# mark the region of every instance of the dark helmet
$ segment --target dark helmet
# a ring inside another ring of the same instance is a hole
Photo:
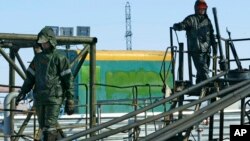
[[[199,13],[198,12],[199,9],[203,9],[207,10],[208,7],[205,1],[206,0],[198,0],[195,2],[194,9],[195,9],[195,13]]]
[[[41,44],[42,43],[50,42],[50,44],[54,47],[56,47],[57,43],[55,36],[55,33],[54,33],[52,28],[47,26],[45,27],[38,33],[38,38],[37,36],[38,40],[37,38],[37,43]]]

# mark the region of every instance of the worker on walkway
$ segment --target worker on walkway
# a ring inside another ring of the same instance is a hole
[[[210,47],[212,46],[213,48],[213,53],[216,57],[217,52],[217,48],[215,39],[214,34],[214,30],[211,22],[207,14],[207,10],[208,6],[204,0],[197,0],[194,5],[195,13],[186,17],[183,21],[179,23],[175,23],[172,28],[179,31],[184,30],[186,31],[187,39],[188,52],[189,52],[193,60],[195,67],[197,71],[196,78],[196,83],[198,83],[209,78],[210,55],[211,51]]]
[[[58,139],[59,134],[57,129],[58,125],[58,118],[61,105],[66,97],[65,109],[66,113],[70,115],[74,113],[74,104],[73,97],[74,99],[73,90],[73,79],[68,59],[63,55],[59,53],[56,49],[57,42],[53,30],[49,27],[44,27],[39,33],[37,38],[37,42],[42,48],[42,52],[36,54],[28,68],[26,73],[27,77],[23,84],[20,92],[16,99],[16,106],[22,100],[24,99],[26,94],[34,87],[33,93],[34,101],[34,106],[38,117],[39,127],[43,132],[43,141],[54,141]]]

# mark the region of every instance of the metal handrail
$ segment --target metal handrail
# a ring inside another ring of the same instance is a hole
[[[176,98],[183,95],[187,93],[189,93],[196,89],[201,87],[209,83],[214,81],[220,77],[221,77],[227,74],[227,72],[223,72],[215,76],[210,78],[196,85],[186,89],[180,92],[176,93],[175,94],[170,96],[165,99],[163,99],[145,107],[141,109],[139,109],[135,111],[122,116],[118,118],[116,118],[112,120],[94,127],[89,129],[75,134],[67,137],[63,139],[59,140],[62,141],[67,141],[75,139],[80,137],[85,136],[92,133],[105,128],[109,126],[117,123],[132,117],[138,114],[146,111],[153,108],[165,103],[166,102]]]
[[[238,87],[239,89],[214,102],[203,108],[194,113],[192,116],[185,118],[182,119],[154,133],[149,137],[149,136],[144,139],[141,140],[143,141],[148,141],[153,138],[158,141],[159,140],[160,141],[168,139],[178,133],[192,126],[206,118],[225,108],[239,100],[246,97],[246,96],[250,95],[250,83],[242,88]],[[248,81],[249,83],[249,80],[245,80]],[[173,127],[175,128],[170,128]]]
[[[249,79],[238,84],[231,86],[233,87],[228,87],[228,88],[221,91],[217,93],[218,92],[209,95],[200,99],[194,101],[190,103],[184,105],[177,108],[172,109],[167,112],[162,113],[136,122],[135,123],[120,127],[114,130],[109,132],[105,132],[99,135],[86,139],[86,141],[92,141],[107,137],[111,135],[125,131],[144,124],[149,122],[154,121],[161,118],[179,111],[182,110],[186,109],[189,107],[199,104],[203,102],[219,96],[221,96],[233,91],[234,90],[240,87],[242,87],[246,85],[248,86],[250,81]],[[152,137],[151,138],[152,134],[149,135],[150,139],[152,139],[160,135],[160,133],[158,134],[156,134]],[[168,129],[170,129],[174,128],[173,124],[170,124],[171,128]],[[158,131],[154,132],[157,133]],[[199,113],[198,111],[197,113]]]

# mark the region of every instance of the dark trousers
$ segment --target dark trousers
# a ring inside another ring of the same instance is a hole
[[[209,74],[210,58],[210,53],[206,52],[202,52],[200,53],[191,53],[192,58],[196,69],[197,70],[196,79],[196,84],[200,82],[209,78]]]
[[[57,140],[58,132],[56,129],[58,126],[58,118],[60,110],[60,106],[62,105],[36,105],[35,108],[36,108],[36,112],[38,119],[39,124],[39,128],[42,129],[43,133],[43,140],[46,141],[52,141]]]

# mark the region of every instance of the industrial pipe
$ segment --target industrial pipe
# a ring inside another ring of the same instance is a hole
[[[12,133],[11,133],[13,129],[11,126],[11,120],[12,120],[10,115],[10,111],[4,111],[4,130],[3,130],[5,137],[4,136],[4,141],[11,141],[10,137]],[[17,97],[18,93],[14,92],[10,93],[5,97],[4,102],[4,109],[10,109],[11,105],[11,101],[16,97]]]

